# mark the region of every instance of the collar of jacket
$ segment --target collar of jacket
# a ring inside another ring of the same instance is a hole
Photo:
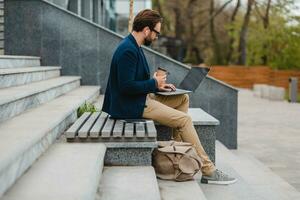
[[[134,43],[134,44],[139,51],[139,49],[140,48],[137,43],[137,42],[132,34],[131,33],[128,35],[128,39],[133,43]]]

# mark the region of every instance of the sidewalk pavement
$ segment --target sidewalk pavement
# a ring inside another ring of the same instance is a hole
[[[238,149],[245,151],[253,155],[298,190],[300,192],[300,103],[289,103],[286,101],[272,101],[265,99],[254,97],[252,90],[243,89],[239,89],[238,106]]]

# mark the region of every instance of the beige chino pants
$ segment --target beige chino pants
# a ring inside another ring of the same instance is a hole
[[[197,133],[193,125],[191,117],[187,114],[189,106],[189,96],[186,94],[182,95],[166,96],[156,95],[151,93],[147,95],[146,106],[143,113],[143,117],[156,121],[163,125],[173,128],[173,136],[174,140],[178,141],[182,141],[192,143],[201,159],[202,159],[203,165],[201,170],[204,175],[209,175],[216,169],[212,161],[211,161],[203,148]]]

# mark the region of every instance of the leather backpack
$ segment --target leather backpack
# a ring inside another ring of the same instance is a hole
[[[194,175],[200,171],[202,164],[201,158],[197,154],[192,144],[184,142],[166,141],[158,142],[158,148],[153,151],[152,161],[156,174],[158,178],[168,180],[183,181],[192,180]]]

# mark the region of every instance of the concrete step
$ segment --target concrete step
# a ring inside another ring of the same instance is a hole
[[[7,68],[14,68],[25,67],[40,66],[40,57],[27,56],[23,56],[5,55],[0,55],[0,69]]]
[[[0,89],[0,122],[8,119],[19,114],[28,109],[32,108],[49,101],[80,86],[80,77],[76,76],[66,76],[64,77],[60,77],[28,84],[20,86],[6,88]]]
[[[105,167],[103,173],[100,183],[96,200],[142,200],[161,200],[160,195],[155,173],[153,167]]]
[[[67,127],[77,119],[77,108],[86,101],[92,102],[99,94],[100,87],[94,86],[82,86],[64,95],[42,105],[36,108],[31,109],[9,120],[0,123],[0,170],[0,196],[23,174],[25,170],[29,168],[32,164],[62,133]]]
[[[266,200],[261,196],[260,196],[252,189],[250,184],[244,180],[242,176],[235,170],[231,167],[231,165],[225,162],[224,162],[217,157],[217,167],[223,171],[238,179],[238,180],[235,184],[226,186],[227,185],[221,185],[199,184],[207,199],[208,200],[220,200],[218,199],[227,200],[255,200],[257,199],[262,200]],[[200,177],[196,179],[198,179],[198,184],[200,181]]]
[[[60,71],[61,67],[48,67],[44,66],[42,67],[34,67],[18,68],[14,68],[0,69],[0,88],[10,87],[20,85],[27,84],[33,82],[40,81],[52,78],[59,77],[60,75]]]
[[[27,200],[41,199],[46,200],[72,200],[76,199],[89,200],[95,200],[97,190],[102,172],[105,150],[106,148],[104,144],[98,143],[73,144],[63,143],[56,143],[49,148],[32,166],[16,183],[13,187],[8,190],[1,199],[6,200],[18,199]]]
[[[96,99],[95,100],[93,103],[94,106],[95,104],[95,106],[98,110],[102,110],[102,107],[104,99],[104,95],[98,95],[100,96]]]
[[[244,152],[237,150],[229,150],[219,142],[216,143],[217,163],[217,167],[229,174],[234,176],[238,178],[238,182],[232,185],[226,186],[216,186],[212,185],[200,184],[200,186],[203,190],[208,200],[215,200],[219,199],[228,200],[226,199],[235,200],[241,199],[250,200],[258,199],[265,200],[279,200],[300,199],[300,194],[297,190],[276,174],[270,169],[264,165],[259,161],[250,155]]]
[[[184,182],[179,182],[162,180],[158,180],[161,196],[163,200],[206,200],[206,198],[202,190],[199,186],[197,182],[198,181],[193,180]]]

